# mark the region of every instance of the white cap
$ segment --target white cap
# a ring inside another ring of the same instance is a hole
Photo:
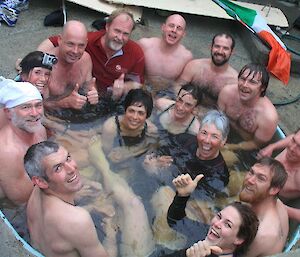
[[[17,82],[13,80],[9,79],[5,79],[5,80],[0,81],[0,104],[7,108],[12,108],[16,106],[20,105],[29,101],[36,100],[42,100],[42,97],[40,93],[37,88],[30,83],[28,82]]]

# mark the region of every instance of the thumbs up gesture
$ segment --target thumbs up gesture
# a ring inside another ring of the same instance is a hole
[[[90,81],[86,82],[88,83],[88,86],[87,99],[90,104],[97,104],[99,100],[98,92],[96,88],[96,78],[93,77]]]
[[[124,80],[125,75],[126,74],[122,73],[119,78],[114,81],[113,88],[113,96],[112,94],[113,99],[117,100],[118,99],[124,94],[125,89],[125,85]]]
[[[80,95],[78,92],[79,88],[79,84],[77,83],[75,86],[75,87],[69,96],[68,95],[65,99],[67,106],[67,107],[75,109],[81,109],[86,102],[88,97]]]
[[[202,179],[204,175],[202,174],[197,175],[195,179],[193,181],[189,174],[182,174],[177,177],[172,181],[174,186],[175,186],[179,196],[188,196],[194,191],[197,186],[198,182]]]

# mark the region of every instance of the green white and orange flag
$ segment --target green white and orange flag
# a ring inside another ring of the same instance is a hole
[[[271,29],[267,24],[265,20],[257,11],[235,4],[228,0],[212,0],[226,11],[228,15],[229,15],[240,22],[255,34],[257,34],[260,39],[266,42],[271,48],[269,55],[268,66],[268,70],[275,76],[285,84],[287,85],[290,77],[291,56],[286,50],[286,48],[284,44],[279,38]]]

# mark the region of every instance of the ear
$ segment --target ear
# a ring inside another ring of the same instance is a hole
[[[108,31],[109,27],[109,23],[106,23],[105,26],[105,30]]]
[[[62,35],[60,33],[58,36],[58,45],[60,45],[62,40]]]
[[[227,137],[223,139],[222,139],[221,143],[221,147],[224,147],[226,143],[227,139]]]
[[[235,246],[238,246],[242,244],[245,240],[237,237],[233,243]]]
[[[269,190],[269,194],[273,196],[277,195],[279,193],[280,189],[281,188],[275,187],[271,187]]]
[[[33,184],[38,186],[39,188],[43,189],[47,189],[49,187],[47,182],[46,180],[42,178],[37,176],[33,176],[32,179]]]
[[[11,119],[12,115],[10,110],[8,108],[4,108],[3,110],[6,116],[10,121]]]

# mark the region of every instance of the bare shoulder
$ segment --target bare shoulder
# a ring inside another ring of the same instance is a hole
[[[113,116],[109,118],[104,122],[102,129],[102,133],[107,133],[111,134],[113,130],[114,132],[116,129],[116,127],[115,116]]]
[[[149,48],[151,48],[154,46],[152,45],[157,45],[160,39],[155,37],[151,37],[153,38],[142,38],[137,41],[137,43],[141,46],[143,50],[145,50]]]
[[[152,123],[148,118],[147,120],[147,132],[151,134],[153,134],[157,133],[157,127],[153,124],[155,123]]]
[[[207,66],[209,63],[209,59],[205,58],[200,58],[202,59],[194,59],[189,62],[188,62],[187,66],[188,64],[191,68],[192,67],[202,68],[203,65]]]
[[[234,97],[238,95],[238,89],[236,84],[229,84],[225,86],[221,91],[219,95],[219,98],[229,97],[230,96]]]
[[[170,99],[164,98],[157,98],[159,99],[155,100],[155,106],[159,111],[163,111],[164,110],[172,104],[176,102],[175,101]]]
[[[278,115],[277,111],[275,107],[269,99],[269,98],[265,96],[261,98],[259,104],[260,102],[259,106],[257,106],[261,111],[259,113],[269,120],[278,120]]]

